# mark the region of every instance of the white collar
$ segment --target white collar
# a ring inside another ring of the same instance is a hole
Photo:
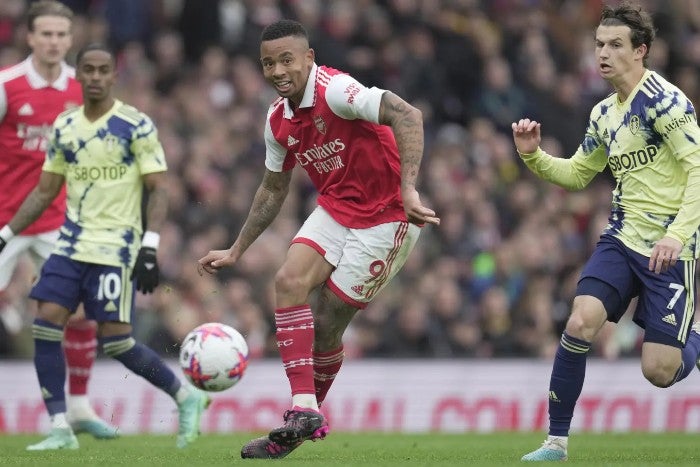
[[[318,66],[314,63],[310,71],[302,99],[298,107],[299,108],[306,108],[315,106],[316,94],[315,88]],[[284,98],[284,118],[290,119],[294,116],[294,112],[289,103],[289,98]]]
[[[61,62],[61,71],[57,79],[53,83],[49,83],[46,79],[41,76],[34,66],[32,59],[32,55],[31,55],[25,59],[25,65],[27,68],[27,80],[32,88],[37,89],[51,87],[60,91],[64,91],[68,89],[69,78],[71,75],[71,71],[69,66],[65,62]]]

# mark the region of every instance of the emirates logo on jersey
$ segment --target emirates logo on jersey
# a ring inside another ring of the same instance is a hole
[[[324,135],[326,134],[327,127],[325,122],[323,118],[319,115],[315,116],[313,116],[313,120],[316,127],[319,132]]]

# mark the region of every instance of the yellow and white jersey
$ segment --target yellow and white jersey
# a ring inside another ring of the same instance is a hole
[[[80,261],[100,264],[131,267],[141,242],[142,218],[143,175],[167,170],[165,156],[154,125],[150,118],[136,109],[117,100],[109,111],[93,123],[85,119],[83,106],[69,110],[59,115],[54,124],[43,170],[63,175],[66,179],[67,199],[66,219],[61,229],[61,234],[54,252]]]

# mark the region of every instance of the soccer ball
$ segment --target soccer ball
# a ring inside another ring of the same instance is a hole
[[[185,338],[180,348],[179,362],[185,377],[196,387],[206,391],[222,391],[235,385],[242,377],[247,366],[248,354],[248,346],[243,336],[232,327],[219,323],[207,323],[199,326],[191,331]]]

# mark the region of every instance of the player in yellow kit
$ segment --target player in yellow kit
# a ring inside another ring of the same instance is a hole
[[[617,322],[627,309],[632,299],[639,297],[633,320],[645,330],[642,351],[642,373],[656,387],[668,387],[686,377],[696,365],[700,351],[700,327],[693,325],[695,301],[695,270],[698,253],[698,227],[700,223],[700,132],[692,103],[678,88],[657,73],[646,68],[645,61],[654,37],[654,28],[650,16],[638,7],[625,3],[615,8],[605,7],[595,37],[596,55],[601,75],[616,91],[593,107],[584,139],[577,152],[569,159],[554,158],[540,150],[540,123],[526,119],[512,124],[515,146],[527,166],[540,177],[569,189],[581,189],[609,165],[616,182],[609,221],[591,257],[582,270],[572,311],[555,357],[549,388],[549,435],[542,447],[522,457],[526,461],[557,461],[567,459],[568,437],[574,408],[584,382],[586,358],[591,342],[606,321]]]
[[[110,50],[98,43],[86,47],[78,53],[76,75],[82,89],[84,105],[61,113],[54,124],[39,184],[28,196],[8,225],[12,232],[20,232],[45,210],[65,185],[67,194],[67,212],[55,249],[42,268],[41,276],[29,295],[40,304],[32,329],[35,346],[35,365],[42,396],[51,419],[51,432],[45,440],[26,448],[32,450],[76,449],[80,446],[66,418],[64,357],[61,348],[63,329],[69,317],[82,302],[87,318],[98,322],[98,340],[105,353],[171,396],[176,402],[179,413],[178,447],[185,447],[198,437],[200,416],[209,403],[209,397],[194,388],[185,386],[153,350],[134,340],[132,330],[135,292],[151,293],[158,284],[159,276],[156,254],[159,241],[158,232],[167,214],[166,160],[153,123],[149,117],[112,96],[112,87],[116,79],[115,58]],[[146,233],[142,227],[142,198],[145,188],[149,193],[146,211]]]

